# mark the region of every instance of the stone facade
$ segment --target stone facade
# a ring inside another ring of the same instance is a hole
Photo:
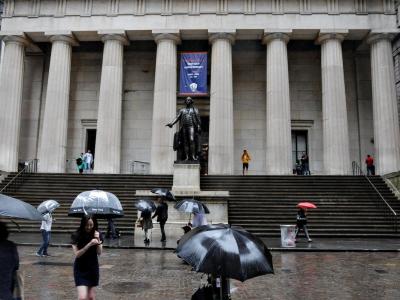
[[[133,161],[149,162],[153,173],[172,174],[173,155],[171,134],[162,123],[174,116],[176,106],[177,52],[184,50],[200,50],[209,52],[210,97],[198,100],[205,104],[204,115],[210,115],[209,146],[209,174],[241,174],[241,153],[245,147],[252,156],[249,174],[290,174],[292,166],[290,136],[292,130],[307,131],[307,146],[312,174],[350,174],[352,160],[362,165],[367,153],[375,156],[379,173],[395,172],[400,167],[399,146],[394,145],[380,153],[377,149],[377,136],[381,146],[398,136],[398,119],[373,113],[373,99],[387,98],[394,103],[393,94],[382,94],[379,83],[391,76],[378,70],[371,74],[371,46],[382,57],[387,50],[380,41],[392,39],[397,33],[395,1],[254,1],[244,0],[226,1],[204,0],[157,1],[153,0],[85,1],[71,0],[47,1],[5,0],[1,34],[6,42],[8,37],[20,37],[26,40],[23,72],[19,137],[14,137],[11,147],[1,149],[0,169],[10,171],[16,168],[15,162],[5,161],[4,157],[12,155],[22,161],[40,157],[39,170],[46,172],[76,172],[75,158],[86,149],[87,129],[97,129],[96,150],[104,148],[95,154],[95,172],[118,173],[131,173]],[[70,80],[69,89],[59,87],[61,74],[50,75],[53,39],[65,41],[66,37],[71,38]],[[68,109],[61,110],[66,119],[66,144],[53,138],[43,137],[43,131],[59,137],[61,130],[47,124],[55,112],[45,113],[49,90],[61,96],[51,98],[57,103],[68,92]],[[105,52],[105,35],[118,36],[118,43],[124,52]],[[386,129],[376,130],[381,124],[380,118],[389,119],[390,137]],[[60,151],[65,165],[45,153]],[[111,62],[114,72],[105,61],[105,56],[115,60],[117,53],[122,60]],[[1,129],[13,128],[10,121],[0,123]],[[103,99],[110,102],[100,111],[99,104]],[[120,101],[113,117],[114,122],[110,123],[109,116]],[[389,90],[399,84],[389,80]],[[394,44],[394,56],[398,53],[397,40]],[[343,129],[344,135],[338,140],[338,135]],[[111,79],[116,81],[111,92]],[[337,161],[343,163],[339,169]],[[284,35],[285,41],[279,42]]]

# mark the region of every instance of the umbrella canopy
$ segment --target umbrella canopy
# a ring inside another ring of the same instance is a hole
[[[188,213],[201,214],[206,214],[210,213],[210,212],[206,205],[199,201],[194,199],[183,199],[175,204],[174,208],[175,208],[179,211]]]
[[[312,209],[317,208],[317,206],[310,202],[301,202],[297,204],[298,209],[299,208],[308,209]]]
[[[176,201],[176,199],[174,195],[173,195],[171,191],[165,188],[155,188],[150,191],[153,193],[159,195],[166,198],[167,200]]]
[[[135,207],[140,211],[149,211],[153,212],[156,210],[156,206],[154,202],[148,199],[140,199],[135,203]]]
[[[55,209],[59,207],[60,205],[57,201],[53,200],[47,200],[43,202],[37,207],[37,210],[43,215],[47,213],[52,213]]]
[[[42,221],[42,215],[38,212],[36,208],[29,204],[23,201],[1,194],[0,195],[0,216],[3,216],[13,218],[17,218]]]
[[[70,208],[68,216],[81,217],[84,215],[93,214],[100,218],[114,218],[123,216],[123,209],[121,204],[118,198],[112,193],[99,190],[94,190],[90,191],[86,191],[79,194],[74,200]]]
[[[198,227],[188,232],[181,238],[176,251],[178,256],[183,259],[192,266],[195,271],[212,274],[236,279],[243,281],[258,276],[274,272],[271,254],[264,243],[258,238],[245,230],[241,227],[221,224],[215,225],[206,225]]]

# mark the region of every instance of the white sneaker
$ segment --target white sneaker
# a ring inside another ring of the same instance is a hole
[[[42,255],[36,252],[35,255],[39,257],[42,257]]]
[[[312,242],[312,239],[308,239],[308,242]]]

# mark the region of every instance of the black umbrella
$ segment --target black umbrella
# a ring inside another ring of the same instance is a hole
[[[274,273],[273,269],[272,256],[267,247],[260,239],[238,226],[232,226],[224,224],[217,224],[215,225],[204,225],[191,230],[182,237],[179,243],[176,251],[178,256],[183,259],[192,266],[195,271],[236,279],[242,281],[265,274]]]
[[[99,218],[115,218],[123,216],[123,209],[121,204],[118,198],[112,193],[99,190],[94,190],[90,191],[86,191],[79,194],[74,200],[69,211],[69,216],[77,217],[81,217],[84,215],[94,214]]]
[[[153,212],[156,210],[156,206],[154,202],[148,199],[140,199],[135,203],[135,207],[140,211],[149,211]]]
[[[155,188],[150,191],[153,193],[159,195],[166,198],[167,200],[176,201],[176,199],[174,195],[173,195],[171,191],[165,188]]]
[[[175,204],[173,207],[182,212],[200,214],[198,213],[205,214],[209,214],[210,212],[206,205],[199,201],[194,199],[183,199]]]
[[[17,218],[42,221],[42,215],[38,212],[36,208],[29,204],[23,201],[1,194],[0,195],[0,216],[3,216],[13,218]]]

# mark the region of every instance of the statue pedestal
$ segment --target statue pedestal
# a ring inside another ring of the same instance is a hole
[[[228,205],[229,191],[200,191],[200,164],[182,164],[176,163],[174,166],[172,191],[177,198],[177,201],[187,198],[194,198],[204,203],[210,209],[210,214],[205,214],[209,224],[228,223]],[[191,214],[181,212],[173,208],[177,202],[167,201],[169,207],[168,212],[168,220],[165,226],[167,240],[178,240],[183,234],[182,226],[184,226],[188,223],[192,216]],[[136,190],[136,198],[145,198],[149,199],[159,197],[148,190]],[[152,232],[152,238],[156,241],[160,239],[160,234],[159,225],[154,218],[153,222],[154,228]],[[135,227],[135,243],[143,243],[144,236],[141,228]],[[138,219],[140,216],[140,212],[138,212]]]
[[[177,196],[189,196],[198,195],[200,192],[200,164],[178,164],[174,164],[172,192]]]

